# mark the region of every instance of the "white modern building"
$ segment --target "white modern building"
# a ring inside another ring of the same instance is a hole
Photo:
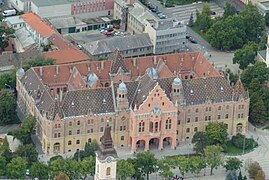
[[[153,44],[154,54],[162,54],[176,52],[181,51],[185,48],[186,38],[186,26],[177,21],[176,21],[172,19],[163,19],[158,21],[154,20],[146,20],[145,29],[145,33],[148,33]]]

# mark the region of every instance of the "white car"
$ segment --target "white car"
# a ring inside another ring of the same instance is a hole
[[[30,174],[30,172],[28,168],[26,171],[26,176],[29,176]]]

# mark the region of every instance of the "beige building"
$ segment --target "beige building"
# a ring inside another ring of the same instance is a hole
[[[30,114],[36,117],[37,121],[36,132],[41,142],[43,151],[47,154],[63,153],[83,149],[86,142],[90,142],[95,139],[99,141],[108,123],[112,131],[112,137],[115,147],[129,147],[132,152],[157,148],[162,149],[168,147],[175,149],[177,144],[187,139],[191,139],[195,132],[204,131],[208,123],[213,121],[224,122],[230,135],[246,132],[249,112],[249,97],[240,80],[233,86],[211,65],[203,55],[197,52],[142,57],[123,59],[117,50],[114,59],[106,61],[97,61],[39,67],[34,67],[25,72],[20,68],[17,73],[18,107],[26,114]]]

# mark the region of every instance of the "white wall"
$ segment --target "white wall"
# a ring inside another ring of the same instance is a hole
[[[58,17],[63,16],[67,16],[71,15],[71,5],[69,4],[57,5],[53,6],[49,6],[37,7],[33,2],[32,5],[32,11],[39,15],[42,18]]]
[[[16,8],[17,10],[21,11],[25,11],[24,7],[26,7],[23,5],[27,3],[20,0],[9,0],[10,4]]]

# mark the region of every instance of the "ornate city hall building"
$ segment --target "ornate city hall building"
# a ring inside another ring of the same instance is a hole
[[[38,67],[33,67],[26,72],[22,68],[17,71],[18,106],[23,113],[35,116],[37,120],[36,132],[41,142],[43,151],[48,154],[54,154],[80,150],[84,148],[85,142],[99,141],[108,122],[111,128],[112,138],[116,148],[129,147],[132,152],[156,148],[161,149],[169,147],[174,149],[183,141],[191,139],[195,132],[204,131],[208,123],[213,121],[224,122],[230,135],[246,132],[249,112],[249,97],[240,80],[233,85],[219,72],[214,68],[202,54],[194,52],[123,59],[120,52],[116,51],[114,56],[111,60],[86,62]]]

